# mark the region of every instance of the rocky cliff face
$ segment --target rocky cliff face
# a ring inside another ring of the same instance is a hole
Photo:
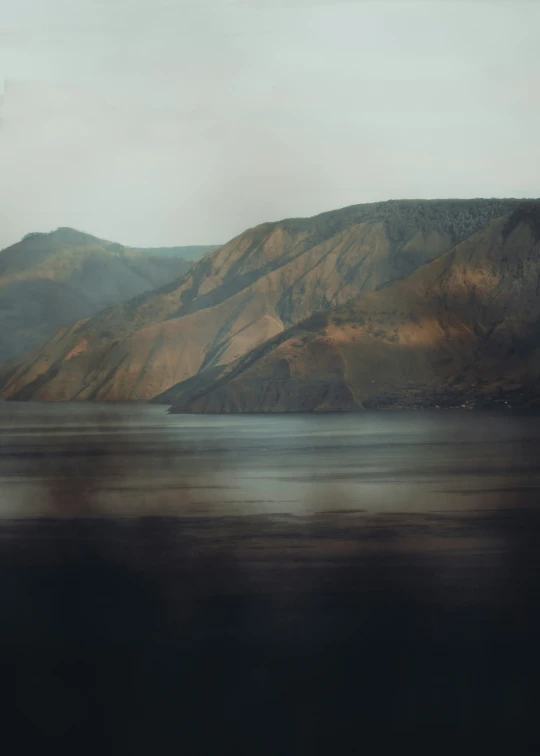
[[[178,383],[211,369],[215,372],[268,341],[314,313],[327,311],[404,277],[447,252],[460,242],[486,227],[493,218],[510,215],[520,204],[517,200],[452,200],[444,201],[400,201],[355,206],[309,218],[263,224],[244,233],[194,265],[186,276],[153,292],[139,296],[58,332],[50,341],[4,366],[0,374],[3,395],[9,398],[122,400],[150,399]],[[345,390],[336,388],[340,397]]]
[[[50,337],[61,327],[163,284],[179,277],[189,269],[189,263],[177,255],[162,256],[140,252],[67,228],[61,228],[49,234],[30,234],[20,242],[0,252],[0,361],[9,359]]]
[[[365,408],[453,406],[499,403],[530,406],[540,404],[540,203],[524,203],[509,215],[492,221],[443,255],[399,281],[312,318],[274,338],[213,375],[205,373],[165,393],[160,399],[175,404],[175,410],[192,412],[351,411]]]

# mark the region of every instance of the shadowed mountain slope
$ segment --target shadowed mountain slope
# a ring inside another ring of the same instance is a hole
[[[351,411],[365,408],[479,405],[497,402],[518,406],[540,406],[540,202],[522,204],[513,214],[493,221],[442,256],[419,269],[406,278],[325,313],[321,313],[275,337],[228,366],[204,373],[164,393],[158,400],[174,404],[177,412]]]
[[[67,228],[60,228],[53,232],[29,234],[20,242],[0,252],[0,360],[9,359],[51,336],[61,327],[179,277],[189,269],[190,264],[177,255],[161,256],[134,250]]]
[[[493,218],[510,215],[521,203],[517,200],[444,200],[440,201],[395,201],[350,207],[309,218],[269,223],[250,229],[193,265],[184,277],[157,290],[138,296],[58,332],[50,341],[2,367],[0,378],[3,395],[13,399],[60,400],[83,399],[110,400],[138,400],[151,398],[206,369],[224,366],[314,313],[336,307],[388,283],[407,276],[421,266],[443,255],[457,243],[486,227]]]

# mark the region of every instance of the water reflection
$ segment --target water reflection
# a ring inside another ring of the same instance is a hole
[[[92,486],[92,502],[112,515],[171,514],[308,514],[336,499],[353,509],[367,509],[374,513],[472,509],[493,506],[493,493],[513,498],[538,491],[537,453],[540,445],[540,427],[535,417],[463,412],[371,413],[363,415],[207,417],[167,415],[163,408],[143,405],[31,404],[4,403],[0,405],[0,517],[39,516],[53,477],[66,487],[71,479],[77,491],[83,478]],[[78,497],[74,496],[69,514],[79,514]]]
[[[0,569],[2,697],[6,736],[15,735],[20,749],[51,744],[57,751],[114,752],[281,754],[349,752],[392,753],[406,742],[418,751],[481,753],[506,746],[520,753],[534,748],[540,674],[537,640],[540,629],[540,511],[537,507],[539,433],[534,418],[461,413],[308,418],[187,418],[165,416],[161,407],[12,405],[2,407]]]

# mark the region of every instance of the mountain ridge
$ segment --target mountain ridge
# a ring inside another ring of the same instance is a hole
[[[161,257],[140,252],[68,227],[61,227],[51,232],[31,232],[19,242],[0,251],[0,359],[8,359],[51,336],[62,326],[91,315],[106,307],[179,277],[189,269],[190,264],[179,257]]]
[[[154,400],[175,405],[174,412],[316,411],[347,411],[374,408],[507,404],[540,406],[540,305],[537,298],[540,285],[540,202],[519,208],[509,216],[491,221],[486,227],[406,277],[297,325],[212,376],[203,374],[162,394]]]
[[[306,218],[270,222],[249,229],[193,265],[185,276],[71,325],[19,361],[0,368],[0,383],[4,397],[18,398],[25,386],[34,399],[148,400],[206,369],[226,365],[318,311],[330,309],[406,276],[443,254],[496,217],[509,217],[524,201],[499,199],[487,200],[457,200],[395,201],[352,206]]]

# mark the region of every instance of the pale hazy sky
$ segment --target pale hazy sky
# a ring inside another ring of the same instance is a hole
[[[268,220],[305,215],[361,202],[410,197],[540,196],[540,3],[533,0],[426,0],[422,2],[349,0],[0,0],[0,80],[5,88],[0,120],[0,248],[29,232],[69,225],[124,244],[152,246],[224,242],[249,226]]]

